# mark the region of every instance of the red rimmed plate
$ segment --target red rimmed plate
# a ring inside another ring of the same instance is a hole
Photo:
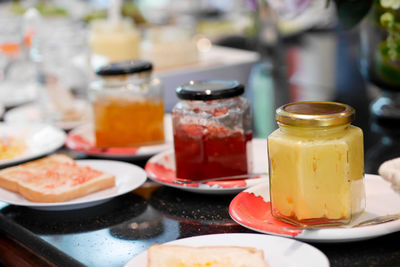
[[[240,192],[247,188],[263,182],[266,183],[268,179],[267,175],[261,177],[256,179],[221,181],[182,185],[172,182],[176,179],[175,166],[175,158],[173,149],[159,153],[151,158],[150,158],[145,167],[148,177],[152,180],[167,186],[173,187],[192,192],[212,194],[231,194]],[[253,173],[267,173],[268,167],[266,148],[266,139],[253,139],[252,143],[253,147]]]
[[[270,211],[270,203],[268,183],[263,183],[250,188],[238,194],[232,201],[229,208],[229,213],[233,220],[245,227],[252,230],[263,233],[294,238],[300,240],[316,242],[329,242],[334,243],[356,241],[369,239],[399,231],[400,231],[400,220],[369,226],[349,228],[340,228],[336,227],[313,230],[305,230],[289,229],[294,227],[290,224],[282,222],[273,218]],[[366,174],[365,178],[366,194],[366,210],[349,225],[353,225],[359,222],[379,216],[398,213],[400,212],[400,195],[392,189],[390,184],[377,175]]]
[[[173,141],[172,140],[172,123],[170,114],[165,114],[164,121],[165,143],[156,145],[136,147],[120,147],[100,148],[95,146],[94,128],[94,124],[86,124],[75,128],[68,133],[65,145],[72,150],[81,152],[89,155],[103,158],[122,159],[136,159],[149,157],[172,148]]]

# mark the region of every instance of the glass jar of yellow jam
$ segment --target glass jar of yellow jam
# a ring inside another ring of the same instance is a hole
[[[315,101],[288,103],[277,109],[276,118],[279,128],[268,137],[268,148],[271,213],[276,218],[297,225],[330,224],[348,224],[352,218],[363,211],[365,207],[363,142],[363,134],[361,129],[351,125],[355,115],[354,109],[347,105],[333,102]]]
[[[93,107],[95,136],[95,142],[97,147],[122,147],[152,145],[164,142],[164,106],[162,82],[157,78],[152,76],[152,63],[144,60],[130,60],[132,61],[119,62],[104,66],[98,69],[96,73],[100,78],[92,83],[90,87],[89,96]]]

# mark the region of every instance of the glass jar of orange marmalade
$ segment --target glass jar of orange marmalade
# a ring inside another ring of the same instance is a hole
[[[129,61],[115,63],[99,68],[95,73],[101,78],[91,84],[89,95],[92,103],[94,116],[95,138],[97,147],[121,147],[151,145],[164,142],[164,128],[163,124],[164,114],[163,90],[161,81],[158,78],[152,77],[152,63],[141,60],[133,60]]]
[[[268,138],[268,148],[271,210],[274,217],[287,222],[299,225],[329,224],[336,225],[349,223],[354,216],[361,213],[365,206],[363,143],[363,134],[361,129],[351,125],[355,112],[353,108],[341,103],[318,101],[289,103],[277,109],[276,116],[279,127]]]
[[[241,96],[244,92],[244,86],[236,81],[213,80],[211,81],[192,81],[177,88],[176,93],[180,100],[173,109],[172,113],[176,171],[176,177],[192,180],[246,174],[251,170],[252,161],[251,156],[252,124],[250,104],[248,100]]]

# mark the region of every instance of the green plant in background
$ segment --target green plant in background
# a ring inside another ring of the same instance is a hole
[[[376,27],[380,28],[384,34],[381,41],[378,45],[375,57],[376,67],[375,65],[376,71],[380,79],[393,86],[400,86],[400,0],[375,0],[372,7],[372,11],[368,17],[369,23],[374,23]]]
[[[44,0],[40,0],[35,3],[33,7],[35,7],[42,16],[47,17],[64,17],[68,15],[68,14],[67,10],[63,9],[64,8],[59,7],[50,1]],[[26,12],[27,8],[21,4],[22,3],[18,0],[13,0],[10,7],[11,11],[13,14],[22,15]]]
[[[124,17],[128,17],[132,19],[135,23],[136,24],[143,24],[147,23],[146,19],[143,16],[135,3],[135,1],[123,1],[122,10],[121,8],[121,13]],[[85,15],[82,19],[84,22],[88,23],[93,20],[100,19],[105,19],[107,16],[107,10],[105,9],[101,9],[99,10],[95,10],[91,11]]]
[[[362,21],[362,23],[370,25],[368,29],[368,36],[370,51],[368,52],[372,55],[366,55],[367,57],[371,56],[369,70],[377,76],[373,80],[380,79],[379,85],[386,84],[392,88],[400,85],[400,0],[335,0],[338,12],[338,17],[340,25],[345,29],[351,29]],[[370,74],[366,76],[372,76]]]
[[[396,17],[394,16],[396,15],[391,12],[385,12],[385,13],[381,15],[380,20],[381,25],[388,31],[388,35],[386,40],[382,43],[381,52],[381,53],[386,55],[393,61],[397,60],[399,59],[400,37],[400,22],[396,22]]]

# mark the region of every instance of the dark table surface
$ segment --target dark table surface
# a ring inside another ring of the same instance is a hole
[[[89,208],[67,211],[44,211],[0,203],[0,234],[10,239],[15,240],[27,247],[37,255],[58,266],[122,266],[133,257],[146,250],[150,245],[193,236],[220,233],[255,233],[233,222],[228,212],[228,206],[235,195],[207,195],[188,192],[160,185],[148,180],[144,185],[132,192],[115,198],[103,204]],[[321,100],[338,101],[352,105],[357,111],[357,118],[354,124],[362,128],[365,136],[366,173],[376,173],[377,167],[385,158],[394,157],[389,151],[392,147],[383,147],[381,141],[388,133],[374,126],[369,111],[369,104],[372,99],[369,90],[358,71],[356,56],[357,45],[354,35],[346,33],[335,34],[335,51],[338,59],[335,65],[335,84],[333,93]],[[326,254],[332,266],[400,266],[400,232],[368,240],[345,243],[310,243]],[[272,59],[278,67],[269,70],[266,59],[261,61],[259,66],[267,66],[267,74],[274,78],[274,100],[269,108],[273,110],[279,105],[298,99],[298,90],[310,90],[309,86],[295,86],[288,82],[286,64],[276,64],[283,59],[279,57]],[[287,51],[295,47],[301,53],[303,43],[301,38],[282,44]],[[76,158],[85,158],[85,155],[62,149],[61,151],[72,155]],[[147,161],[142,159],[129,161],[143,167]],[[252,101],[257,97],[250,89],[247,95]],[[254,75],[266,75],[262,73],[253,73],[250,79],[254,79]],[[326,33],[313,33],[318,37]]]

